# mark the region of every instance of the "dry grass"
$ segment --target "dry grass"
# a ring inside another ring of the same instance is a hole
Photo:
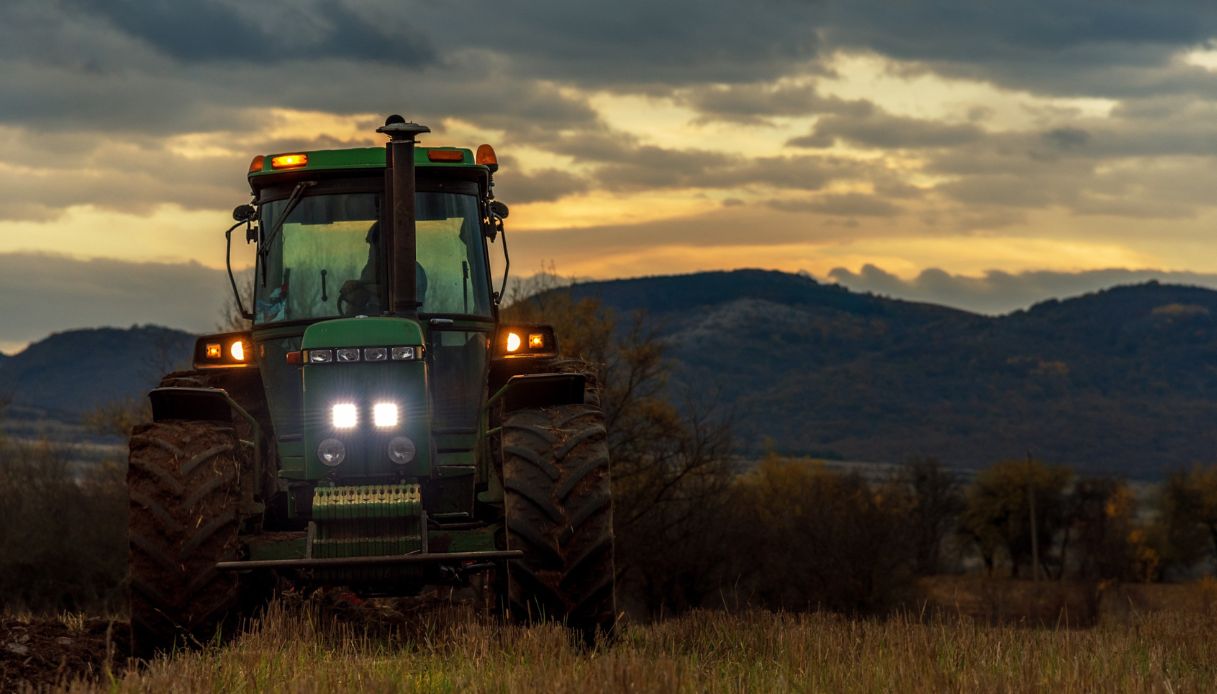
[[[882,620],[855,620],[827,614],[787,615],[756,612],[739,615],[703,612],[656,624],[627,626],[616,643],[588,652],[575,647],[559,627],[514,628],[482,623],[459,611],[434,612],[367,631],[367,621],[326,619],[302,608],[277,606],[249,633],[228,646],[179,655],[101,682],[79,682],[69,687],[75,691],[284,691],[570,692],[865,691],[1079,691],[1191,692],[1211,690],[1217,679],[1217,659],[1212,658],[1217,628],[1213,612],[1150,612],[1102,622],[1092,629],[1036,629],[988,626],[966,619],[924,622],[913,614]]]

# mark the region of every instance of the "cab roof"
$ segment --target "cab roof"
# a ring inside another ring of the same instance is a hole
[[[386,167],[385,147],[368,147],[333,150],[302,150],[255,156],[251,162],[248,175],[251,179],[263,176],[299,171],[373,169]],[[436,167],[449,168],[458,167],[488,170],[485,166],[475,164],[473,152],[469,149],[452,147],[423,147],[415,147],[415,166],[420,167]]]

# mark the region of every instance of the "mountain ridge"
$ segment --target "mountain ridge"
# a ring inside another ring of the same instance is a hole
[[[1217,325],[1217,292],[1199,287],[1152,282],[1114,287],[1069,298],[1045,301],[998,317],[853,292],[805,278],[795,281],[767,271],[712,273],[717,284],[750,287],[762,281],[832,301],[798,300],[758,305],[754,296],[783,297],[781,290],[735,292],[738,298],[706,309],[671,310],[672,301],[649,299],[658,292],[696,292],[702,279],[672,276],[621,283],[584,283],[571,288],[577,297],[594,297],[621,313],[646,310],[678,366],[674,388],[732,403],[736,429],[745,450],[757,455],[768,446],[789,453],[835,458],[895,462],[914,456],[935,455],[951,465],[976,468],[1000,459],[1033,455],[1096,473],[1109,469],[1139,476],[1159,477],[1164,471],[1212,459],[1217,450],[1211,424],[1217,417]],[[738,336],[748,344],[737,349],[724,335]],[[719,340],[708,349],[708,335]]]
[[[642,309],[673,364],[671,391],[677,402],[700,401],[731,415],[741,452],[756,456],[768,447],[788,454],[895,463],[914,456],[936,456],[952,467],[977,468],[1004,458],[1032,455],[1095,473],[1109,472],[1149,479],[1217,455],[1217,291],[1192,286],[1150,283],[1118,286],[1074,297],[1049,300],[999,316],[857,292],[802,276],[763,270],[742,270],[579,283],[564,289],[578,298],[594,297],[621,317]],[[157,325],[57,332],[0,362],[0,394],[12,394],[15,402],[71,419],[108,400],[141,396],[172,363],[188,360],[194,335]]]

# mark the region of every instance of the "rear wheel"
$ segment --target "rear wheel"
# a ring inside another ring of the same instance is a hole
[[[519,410],[506,416],[502,426],[503,473],[508,548],[523,550],[524,556],[509,564],[507,596],[512,618],[561,621],[579,632],[588,643],[613,631],[616,617],[610,468],[603,414],[595,405],[581,404]]]
[[[216,562],[237,559],[241,501],[239,489],[242,454],[235,430],[225,423],[202,421],[167,421],[137,426],[131,439],[128,471],[130,603],[133,652],[144,657],[177,646],[195,646],[234,626],[241,593],[237,574],[216,570]]]

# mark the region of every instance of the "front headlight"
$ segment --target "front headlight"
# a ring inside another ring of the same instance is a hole
[[[352,429],[358,424],[358,412],[355,404],[349,403],[340,403],[332,405],[331,412],[331,423],[333,428],[343,430],[348,429]]]
[[[329,438],[324,440],[319,444],[317,452],[318,456],[323,464],[333,467],[340,464],[345,460],[346,452],[344,444],[337,439]]]
[[[389,459],[394,463],[400,465],[404,465],[414,460],[416,453],[416,447],[413,441],[407,437],[402,436],[393,438],[389,443],[387,451]]]
[[[399,408],[396,403],[388,402],[379,402],[374,404],[373,409],[373,423],[376,428],[392,428],[397,426],[399,422]]]
[[[518,351],[522,344],[522,340],[519,334],[515,332],[508,332],[506,338],[506,351],[509,353],[514,353]]]

